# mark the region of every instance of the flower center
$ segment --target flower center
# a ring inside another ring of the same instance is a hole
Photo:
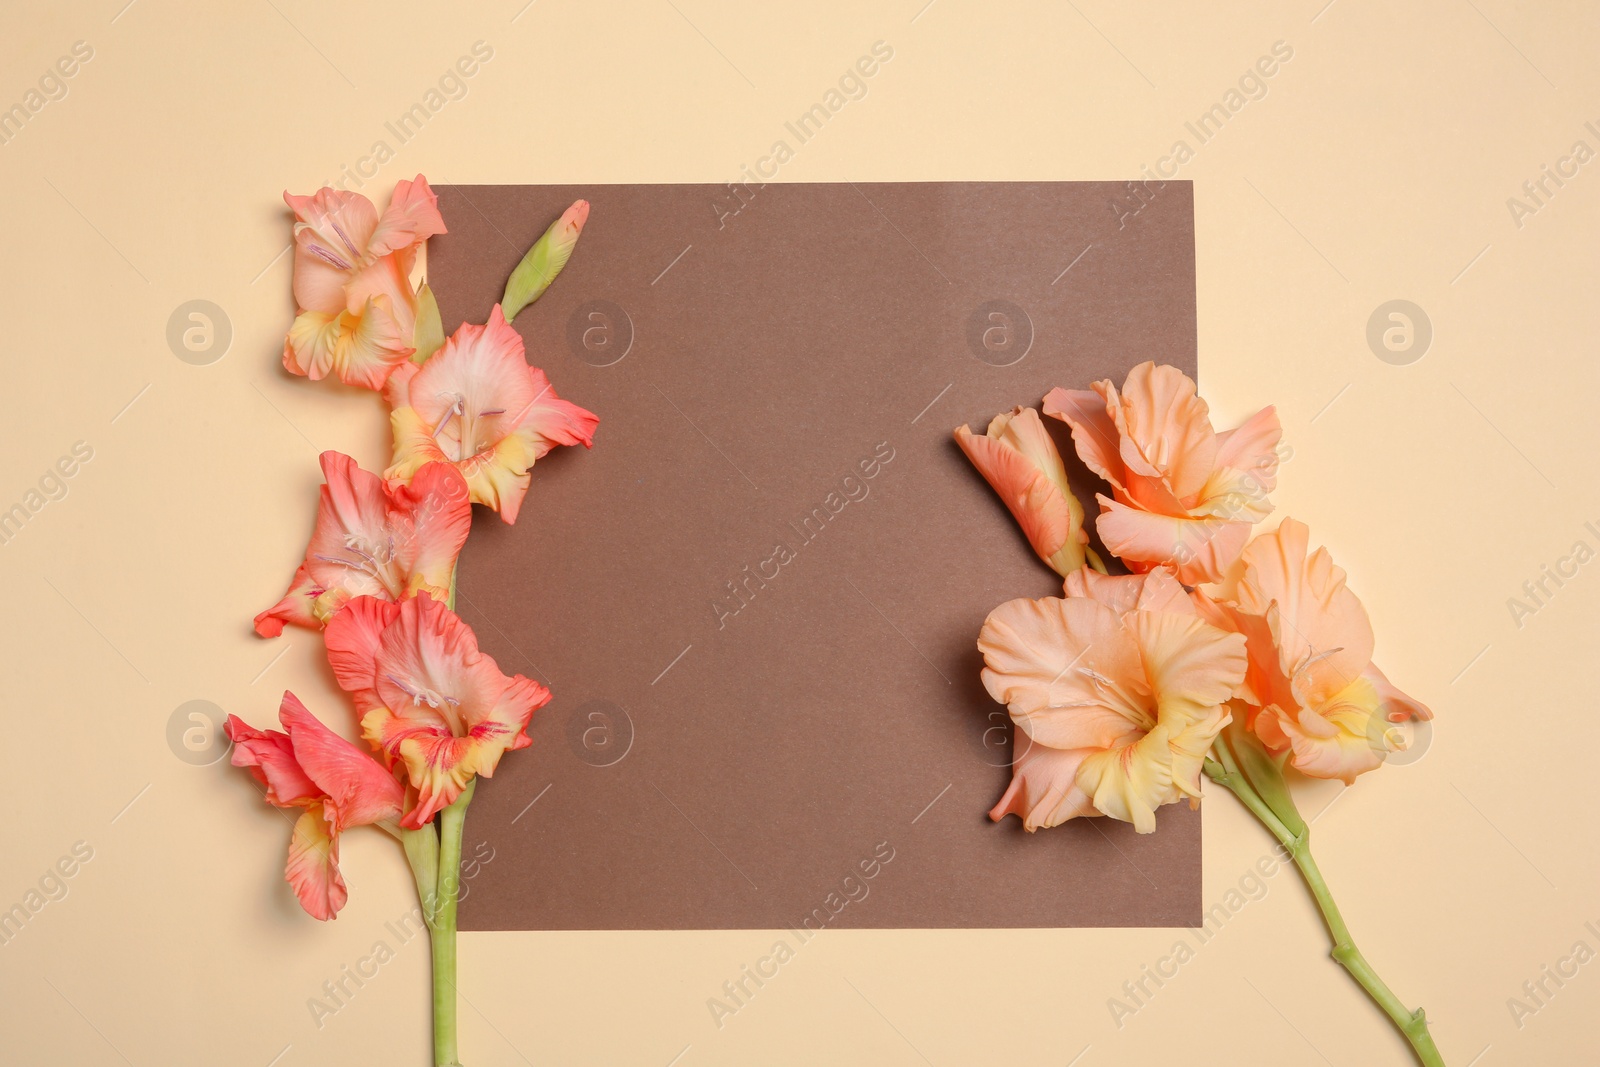
[[[460,700],[415,681],[408,682],[392,674],[386,674],[387,679],[411,698],[413,706],[418,707],[425,705],[438,713],[455,736],[464,736],[467,732],[465,720],[460,712]]]
[[[399,599],[405,588],[395,566],[396,549],[394,537],[390,535],[380,544],[375,544],[355,533],[347,533],[344,539],[344,553],[338,556],[319,554],[315,557],[324,562],[345,567],[377,582],[392,599]]]
[[[442,394],[440,399],[447,399],[451,402],[432,431],[432,435],[452,461],[460,463],[490,448],[497,439],[493,432],[493,425],[483,422],[505,414],[505,408],[486,409],[473,413],[463,394]],[[453,420],[456,424],[454,430],[455,455],[449,456],[450,439],[441,437]]]
[[[1155,725],[1155,718],[1149,706],[1150,700],[1132,692],[1121,682],[1102,674],[1088,666],[1076,667],[1077,672],[1089,680],[1101,705],[1116,712],[1142,731],[1147,731]]]

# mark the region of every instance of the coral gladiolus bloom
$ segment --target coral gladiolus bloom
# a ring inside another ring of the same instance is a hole
[[[1028,831],[1097,813],[1133,823],[1140,834],[1155,830],[1155,808],[1186,797],[1198,804],[1204,758],[1218,732],[1231,720],[1226,704],[1243,680],[1246,667],[1245,638],[1201,621],[1191,600],[1169,571],[1111,578],[1082,568],[1066,579],[1066,598],[1019,599],[1000,605],[986,619],[978,643],[986,664],[981,676],[992,698],[1006,704],[1017,729],[1012,783],[990,814],[996,822],[1009,813],[1021,816]]]
[[[224,729],[233,743],[232,764],[247,769],[265,789],[268,802],[281,808],[304,808],[293,829],[285,875],[304,909],[317,920],[331,920],[347,901],[347,888],[339,868],[339,838],[343,831],[355,826],[393,823],[401,817],[405,791],[396,778],[371,756],[336,734],[314,717],[292,693],[284,693],[279,719],[287,732],[257,730],[231,714]]]
[[[471,510],[467,487],[459,472],[449,463],[426,464],[408,486],[389,487],[376,475],[360,469],[350,457],[329,450],[320,456],[325,478],[313,533],[304,559],[284,599],[255,618],[256,633],[264,637],[278,636],[286,622],[315,629],[322,627],[350,598],[363,595],[399,600],[425,591],[439,598],[447,597],[455,562],[470,530]]]
[[[1346,576],[1323,547],[1308,553],[1309,533],[1307,526],[1287,517],[1275,532],[1256,538],[1244,549],[1239,565],[1211,595],[1197,594],[1204,615],[1247,636],[1250,664],[1242,697],[1251,707],[1251,726],[1271,752],[1290,751],[1290,764],[1309,776],[1353,782],[1359,774],[1378,768],[1398,743],[1390,724],[1433,718],[1430,709],[1395,688],[1372,661],[1374,635],[1364,607],[1346,584]]]
[[[430,236],[446,232],[433,192],[420,174],[414,181],[400,181],[382,217],[370,200],[360,194],[325,188],[308,197],[285,193],[285,199],[296,216],[293,291],[300,311],[287,337],[283,360],[287,370],[317,380],[332,374],[345,384],[380,390],[390,374],[412,354],[418,300],[409,278],[419,246]]]
[[[457,798],[476,773],[491,777],[502,753],[532,744],[524,732],[534,710],[549,701],[550,691],[522,675],[506,677],[492,658],[480,652],[473,631],[442,603],[425,593],[399,604],[367,597],[356,598],[334,617],[325,632],[329,658],[339,684],[353,695],[362,716],[363,735],[381,750],[391,766],[402,763],[419,795],[416,807],[406,815],[401,825],[416,829]]]
[[[464,324],[424,365],[409,364],[396,372],[387,384],[395,446],[393,462],[384,475],[391,480],[409,481],[426,462],[443,460],[455,464],[466,478],[472,501],[498,510],[504,522],[514,522],[530,483],[530,467],[556,445],[591,444],[599,418],[590,412],[558,397],[542,371],[527,364],[522,340],[495,305],[486,326]]]
[[[1083,510],[1071,489],[1058,451],[1034,408],[1016,407],[1012,412],[996,415],[983,436],[974,436],[965,424],[955,430],[955,440],[967,457],[996,491],[1021,526],[1035,552],[1063,577],[1085,566],[1088,540],[1083,528]]]
[[[1044,400],[1045,413],[1069,423],[1078,454],[1089,468],[1112,484],[1114,499],[1100,495],[1101,514],[1095,528],[1107,547],[1137,571],[1170,564],[1180,580],[1190,584],[1217,580],[1242,549],[1252,526],[1272,510],[1267,495],[1275,488],[1281,428],[1273,407],[1263,409],[1235,430],[1214,433],[1207,403],[1198,397],[1194,381],[1173,367],[1146,362],[1132,369],[1121,391],[1108,379],[1095,383],[1092,391],[1055,389]]]

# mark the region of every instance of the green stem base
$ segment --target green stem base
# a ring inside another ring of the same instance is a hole
[[[435,1067],[462,1067],[457,1049],[457,910],[459,899],[462,838],[465,815],[475,789],[475,778],[454,802],[440,813],[437,829],[432,822],[416,830],[399,831],[416,882],[419,900],[430,937],[432,982],[432,1018]]]
[[[1423,1009],[1410,1010],[1380,977],[1357,948],[1309,847],[1310,830],[1294,809],[1287,789],[1273,791],[1273,804],[1269,804],[1248,780],[1224,742],[1213,748],[1214,759],[1206,760],[1206,774],[1234,794],[1273,834],[1292,859],[1316,901],[1333,942],[1331,954],[1382,1009],[1409,1042],[1419,1062],[1426,1067],[1445,1067],[1444,1061],[1431,1036]]]

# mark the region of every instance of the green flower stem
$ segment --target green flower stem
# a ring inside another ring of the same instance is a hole
[[[400,830],[399,835],[413,873],[424,918],[431,931],[435,921],[435,912],[438,902],[439,836],[435,826],[431,822],[417,830]]]
[[[1378,975],[1356,946],[1339,909],[1310,851],[1308,826],[1297,834],[1290,831],[1241,772],[1226,745],[1218,744],[1213,750],[1214,758],[1207,758],[1205,767],[1207,776],[1235,794],[1256,817],[1269,829],[1291,857],[1316,901],[1333,942],[1332,957],[1342,965],[1408,1039],[1420,1063],[1428,1067],[1446,1067],[1429,1031],[1423,1009],[1411,1011]]]
[[[435,1067],[460,1067],[457,1048],[457,988],[456,984],[457,944],[457,910],[459,897],[462,836],[466,811],[475,790],[475,778],[454,802],[441,812],[437,876],[437,904],[431,932],[433,986],[433,1020]]]

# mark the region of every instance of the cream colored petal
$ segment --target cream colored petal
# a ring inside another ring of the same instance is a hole
[[[1154,708],[1133,640],[1114,611],[1090,599],[1075,598],[1010,601],[997,607],[987,618],[977,643],[986,660],[982,678],[992,697],[1008,706],[1013,719],[1039,742],[1060,749],[1107,747],[1154,723]]]
[[[1174,799],[1172,754],[1167,727],[1159,726],[1139,740],[1108,751],[1094,753],[1087,757],[1079,769],[1077,781],[1080,788],[1090,795],[1097,810],[1110,817],[1132,823],[1139,833],[1151,833],[1156,829],[1155,809]]]

